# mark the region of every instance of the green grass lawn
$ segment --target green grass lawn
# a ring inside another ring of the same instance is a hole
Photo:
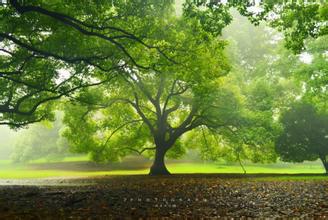
[[[28,166],[22,165],[14,165],[8,160],[0,160],[0,178],[3,179],[36,178],[59,177],[81,177],[109,175],[122,175],[143,174],[147,174],[150,170],[147,168],[133,169],[124,169],[120,168],[111,170],[110,169],[92,170],[81,169],[77,170],[65,169],[66,168],[56,169],[42,168],[42,165],[49,164],[45,159],[32,161],[32,163],[41,166],[37,169],[32,169]],[[308,162],[299,164],[287,163],[265,164],[246,164],[245,167],[249,174],[263,173],[282,174],[295,174],[306,173],[321,174],[325,172],[320,162]],[[171,173],[179,174],[184,173],[190,174],[193,173],[242,173],[242,170],[240,166],[236,164],[229,165],[225,164],[205,163],[201,163],[197,162],[193,163],[187,162],[169,162],[167,166]],[[60,161],[58,163],[70,164],[80,162],[87,162],[87,156],[80,156],[78,157],[70,157]],[[298,176],[297,178],[302,178]],[[322,177],[327,179],[326,177]]]

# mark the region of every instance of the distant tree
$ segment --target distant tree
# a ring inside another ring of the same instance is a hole
[[[317,112],[315,108],[312,105],[303,103],[296,103],[291,109],[284,113],[281,119],[281,122],[283,126],[283,131],[276,141],[276,150],[283,161],[294,162],[302,162],[305,160],[315,160],[319,158],[322,162],[327,174],[328,174],[328,115]]]
[[[274,98],[277,93],[266,84],[262,85],[257,83],[254,83],[253,91],[250,91],[243,96],[237,88],[238,84],[235,82],[225,85],[233,91],[238,100],[241,100],[238,109],[239,117],[237,118],[235,123],[217,130],[205,130],[201,128],[198,128],[188,135],[188,139],[185,143],[190,145],[197,146],[200,150],[201,155],[204,160],[216,161],[224,159],[227,161],[238,162],[245,173],[247,172],[242,162],[249,161],[256,163],[262,163],[275,162],[277,157],[274,147],[274,141],[279,131],[279,125],[274,119],[273,107],[271,102],[274,102]]]
[[[63,158],[69,154],[69,150],[67,140],[61,136],[61,129],[63,128],[62,119],[62,114],[58,113],[55,121],[51,123],[38,123],[34,124],[28,129],[20,132],[20,136],[16,137],[16,141],[13,152],[11,157],[14,162],[26,162],[37,159],[41,158],[45,158],[49,160]]]

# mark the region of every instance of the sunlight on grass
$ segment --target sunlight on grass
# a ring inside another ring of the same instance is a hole
[[[30,161],[29,163],[40,164],[52,162],[78,162],[89,161],[89,159],[87,155],[83,155],[79,156],[74,156],[66,157],[62,159],[57,159],[48,161],[50,160],[46,158],[43,158],[35,160]]]
[[[247,173],[279,173],[286,174],[309,173],[324,173],[323,167],[319,164],[308,165],[298,164],[290,164],[283,166],[279,164],[268,165],[258,164],[254,164],[245,166]],[[243,173],[241,167],[237,165],[227,165],[205,164],[197,163],[199,164],[191,163],[179,163],[175,164],[169,164],[168,169],[173,173]]]

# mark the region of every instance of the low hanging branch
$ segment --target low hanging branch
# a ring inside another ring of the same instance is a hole
[[[112,138],[113,135],[120,130],[126,126],[130,124],[141,122],[143,121],[140,119],[138,120],[132,120],[125,123],[116,128],[109,136],[106,140],[104,144],[103,143],[103,147],[107,147],[106,146],[111,138]]]
[[[24,121],[25,122],[16,122],[4,121],[0,121],[0,125],[7,125],[17,128],[25,126],[31,124],[38,122],[39,122],[43,121],[46,117],[46,115],[44,115],[36,119]]]
[[[156,147],[150,147],[144,148],[140,150],[135,149],[127,147],[121,149],[125,149],[138,153],[140,155],[146,151],[149,150],[156,150]]]
[[[0,32],[0,37],[1,37],[10,41],[16,45],[29,51],[34,53],[36,55],[42,56],[45,58],[49,58],[51,57],[65,62],[71,64],[79,63],[83,62],[91,66],[97,67],[99,69],[103,71],[109,71],[111,70],[102,66],[101,66],[94,62],[96,60],[104,60],[109,58],[109,56],[98,56],[94,55],[90,56],[79,56],[81,57],[75,56],[64,56],[53,52],[40,49],[33,45],[28,43],[24,42],[18,38],[11,34]]]
[[[20,106],[23,102],[25,100],[37,93],[42,91],[33,92],[24,96],[19,99],[13,107],[10,104],[12,97],[12,95],[9,96],[7,102],[0,106],[0,112],[3,113],[11,114],[28,117],[21,120],[23,121],[15,121],[7,120],[3,118],[0,118],[0,125],[8,125],[14,127],[22,127],[34,123],[43,121],[47,118],[47,114],[43,114],[42,116],[35,119],[34,117],[28,118],[31,116],[37,111],[38,107],[47,102],[57,100],[65,96],[69,97],[76,91],[80,89],[90,87],[97,86],[101,84],[105,83],[115,77],[113,77],[106,80],[94,83],[89,84],[85,84],[79,85],[68,90],[62,92],[54,91],[49,90],[48,92],[53,92],[54,94],[46,97],[36,102],[27,110],[21,111]]]

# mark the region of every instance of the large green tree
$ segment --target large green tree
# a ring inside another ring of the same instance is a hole
[[[236,124],[239,118],[238,107],[240,103],[231,90],[226,86],[223,77],[230,71],[223,52],[225,42],[216,38],[204,31],[196,20],[172,19],[163,27],[166,44],[175,46],[176,51],[173,55],[178,64],[176,65],[159,67],[155,70],[148,71],[143,69],[127,68],[123,71],[109,84],[86,90],[79,95],[76,103],[65,108],[65,117],[64,121],[67,125],[66,136],[70,142],[73,149],[78,152],[91,152],[95,160],[102,161],[115,160],[132,152],[143,153],[147,150],[153,150],[154,162],[149,173],[153,175],[162,174],[168,174],[164,161],[166,153],[172,156],[179,156],[185,151],[180,138],[186,133],[197,128],[216,130]]]

